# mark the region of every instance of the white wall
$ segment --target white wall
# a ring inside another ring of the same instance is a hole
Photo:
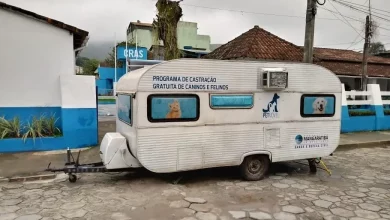
[[[60,78],[61,95],[62,105],[63,108],[97,108],[96,104],[95,77],[93,76],[89,76],[67,75],[62,75]]]
[[[73,37],[69,32],[45,23],[17,14],[0,9],[0,95],[0,107],[45,106],[61,106],[61,102],[60,75],[71,75],[75,74],[75,69],[73,43]]]

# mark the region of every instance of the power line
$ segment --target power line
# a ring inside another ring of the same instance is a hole
[[[348,25],[354,29],[356,33],[358,33],[362,38],[364,37],[360,34],[361,33],[354,28],[356,27],[353,27],[350,23],[349,21],[348,23],[348,21],[338,10],[332,3],[330,0],[329,2],[333,8],[337,11],[348,24]],[[334,16],[336,15],[334,14],[333,14]]]
[[[357,36],[354,41],[347,49],[348,49],[353,46],[354,46],[364,40],[364,38],[363,38],[358,41],[357,40],[360,35],[357,35]]]
[[[325,8],[321,7],[320,9],[325,10],[329,12],[338,14],[344,16],[346,18],[348,18],[353,21],[359,22],[363,24],[366,23],[362,21],[355,18],[344,15],[340,14],[342,13],[336,12],[335,11]],[[390,29],[381,27],[382,26],[376,25],[375,25],[377,28],[382,29],[388,31],[390,31]],[[383,26],[387,26],[389,25],[385,25]]]
[[[340,4],[344,6],[355,10],[361,12],[365,14],[369,14],[370,13],[370,9],[366,9],[364,5],[364,7],[356,6],[351,5],[340,1],[335,1],[335,2]],[[383,14],[378,12],[374,12],[376,13],[375,17],[377,17],[381,19],[388,20],[388,18],[383,18],[386,17],[389,17],[390,19],[390,15]],[[384,17],[380,17],[383,16],[384,16]],[[379,16],[380,14],[381,16]]]
[[[369,7],[364,5],[369,1],[367,0],[363,5],[347,1],[343,0],[335,0],[337,3],[337,1],[347,3],[345,4],[350,4],[362,7]],[[375,10],[383,12],[388,13],[390,14],[390,11],[387,11],[371,7],[372,10]]]
[[[289,17],[292,18],[306,18],[303,16],[290,15],[276,14],[266,13],[258,12],[254,12],[242,10],[238,10],[230,9],[218,8],[205,6],[186,4],[182,4],[180,5],[198,8],[201,8],[213,10],[224,11],[235,12],[243,14],[243,13],[250,14],[264,15],[269,16]],[[364,22],[358,19],[348,16],[344,15],[339,12],[337,12],[330,10],[326,8],[320,7],[320,9],[322,9],[332,13],[335,13],[340,15],[343,16],[346,21],[354,21],[362,23],[364,23]],[[315,19],[327,20],[340,21],[341,21],[340,18],[335,19],[333,18],[324,18],[320,17]],[[378,28],[390,31],[390,29],[382,28],[383,27],[378,27]],[[390,37],[389,35],[378,35],[381,36]]]
[[[182,4],[180,5],[186,6],[200,8],[215,10],[224,11],[235,12],[239,13],[254,14],[272,16],[286,17],[295,18],[306,18],[303,16],[290,15],[278,14],[266,13],[258,12],[254,12],[242,10],[227,9],[219,8],[204,6],[195,5],[187,4]],[[337,20],[339,19],[327,18],[318,18],[316,19],[329,20]]]
[[[365,14],[366,14],[370,13],[368,11],[364,11],[364,9],[359,8],[355,6],[349,5],[345,3],[338,1],[333,1],[345,7],[347,7],[357,11],[361,12]],[[390,22],[390,19],[384,18],[380,16],[372,14],[372,16],[386,21]],[[382,13],[381,15],[383,15]],[[387,16],[386,14],[385,16]]]

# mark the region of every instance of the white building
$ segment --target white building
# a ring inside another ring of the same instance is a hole
[[[57,125],[62,130],[63,136],[56,139],[55,143],[48,139],[42,139],[42,141],[36,141],[34,146],[28,146],[29,142],[20,145],[13,143],[5,150],[1,147],[7,145],[10,140],[0,140],[0,152],[39,150],[48,150],[58,148],[89,146],[97,144],[97,120],[95,90],[95,80],[93,76],[75,76],[75,57],[88,42],[88,32],[53,19],[35,13],[30,11],[0,2],[0,117],[4,116],[9,119],[18,116],[24,125],[30,121],[32,116],[39,117],[43,114],[48,115],[54,113],[58,119]]]
[[[196,22],[179,21],[177,25],[177,38],[178,48],[182,50],[191,50],[187,47],[193,48],[192,50],[201,50],[205,52],[210,52],[210,45],[211,39],[209,35],[198,35],[198,26]],[[163,45],[162,41],[157,41],[156,37],[153,32],[153,27],[151,23],[143,23],[139,21],[135,22],[130,22],[127,31],[127,38],[129,42],[137,43],[141,47],[145,47],[149,50],[153,45]]]

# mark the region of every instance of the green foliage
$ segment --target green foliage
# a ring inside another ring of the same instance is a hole
[[[349,115],[352,116],[374,116],[376,115],[375,111],[369,110],[349,110]]]
[[[379,42],[375,42],[371,43],[371,44],[369,48],[369,54],[373,54],[371,55],[377,54],[381,52],[387,51],[386,50],[386,49],[383,43]]]
[[[82,67],[84,66],[87,61],[89,61],[89,58],[85,57],[77,57],[76,61],[76,65]]]
[[[19,138],[21,135],[21,126],[19,118],[15,117],[11,120],[9,121],[4,118],[6,117],[0,117],[0,139],[8,138],[13,137]]]
[[[155,41],[161,40],[163,42],[165,50],[164,58],[167,60],[176,59],[181,57],[181,52],[178,48],[177,37],[177,25],[183,15],[182,13],[182,9],[180,6],[180,1],[176,2],[167,0],[158,0],[156,4],[157,10],[158,10],[157,17],[153,22],[153,30],[155,38]]]
[[[61,134],[61,130],[57,127],[56,128],[56,123],[60,119],[55,117],[55,114],[53,114],[53,115],[49,117],[44,119],[43,122],[44,131],[45,135],[50,136],[57,136]]]
[[[389,116],[390,116],[390,109],[385,109],[384,111],[384,115]]]
[[[61,136],[61,130],[55,125],[59,118],[56,118],[54,113],[52,116],[46,117],[45,115],[41,115],[39,118],[34,116],[31,122],[28,122],[24,127],[20,122],[19,118],[17,117],[9,121],[4,118],[6,117],[0,117],[0,139],[11,138],[22,138],[25,142],[29,138],[33,138],[34,142],[36,137],[46,137]]]
[[[100,61],[96,59],[91,59],[87,61],[86,61],[83,66],[83,71],[82,75],[96,75],[95,72],[95,70],[99,67]]]

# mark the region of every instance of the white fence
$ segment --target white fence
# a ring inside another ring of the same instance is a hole
[[[367,91],[345,91],[345,87],[343,83],[342,88],[342,99],[343,97],[342,105],[344,106],[359,105],[390,105],[390,96],[390,92],[381,92],[378,84],[368,84],[367,87]],[[384,99],[383,98],[383,97],[389,97]]]

